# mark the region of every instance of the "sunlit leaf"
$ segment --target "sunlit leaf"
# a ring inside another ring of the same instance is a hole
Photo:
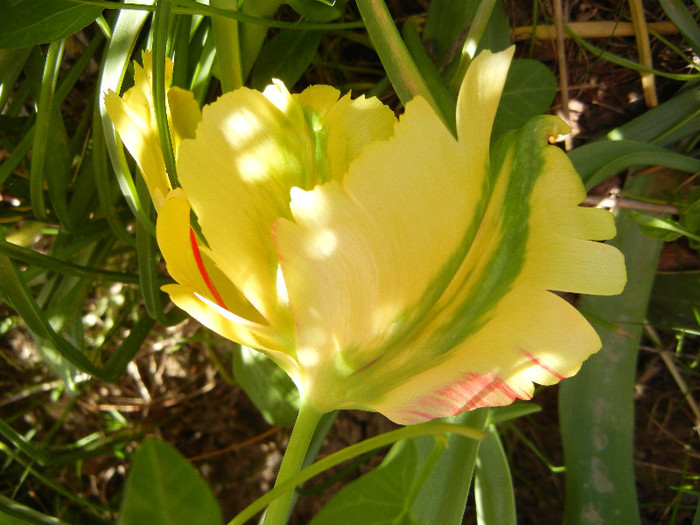
[[[214,525],[223,523],[221,511],[211,491],[194,467],[183,458],[176,450],[166,443],[153,439],[147,439],[135,453],[128,473],[124,497],[118,521],[119,525]]]
[[[101,13],[104,8],[97,6],[84,5],[67,0],[0,0],[0,48],[21,48],[50,42],[64,38],[78,31],[96,19]]]

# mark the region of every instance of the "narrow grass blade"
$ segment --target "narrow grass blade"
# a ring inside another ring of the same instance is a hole
[[[10,243],[0,238],[0,253],[29,265],[42,268],[66,275],[78,277],[85,279],[106,282],[119,282],[133,284],[139,284],[139,278],[136,274],[131,274],[75,264],[53,256],[43,254],[39,252]]]
[[[0,495],[0,522],[4,525],[67,525],[66,523],[56,518],[48,516],[16,502],[5,496]]]
[[[142,11],[123,10],[119,12],[109,44],[102,64],[99,85],[98,108],[104,140],[118,184],[132,212],[137,219],[146,224],[150,222],[142,204],[137,195],[132,178],[127,165],[124,152],[106,110],[104,102],[104,95],[110,89],[119,93],[127,67],[131,60],[131,55],[148,16],[150,12]],[[111,199],[103,193],[109,193],[107,189],[107,181],[98,181],[98,191],[102,191],[102,207],[112,206]],[[96,173],[104,178],[108,174],[96,164]],[[151,5],[154,0],[145,0],[141,3]]]
[[[101,368],[95,365],[78,349],[56,333],[34,298],[21,274],[12,261],[4,255],[0,255],[0,290],[4,297],[22,318],[27,327],[37,336],[49,340],[61,355],[80,369],[107,382],[115,381],[124,371],[128,362],[134,357],[155,322],[148,316],[142,316],[132,329],[128,336],[116,350],[107,363]]]
[[[569,153],[569,157],[581,176],[587,189],[594,187],[620,172],[635,166],[641,166],[658,165],[692,173],[700,170],[700,160],[651,144],[629,140],[621,140],[617,141],[603,141],[593,142],[577,148]]]
[[[441,113],[447,118],[450,129],[456,129],[455,116],[456,99],[449,91],[438,70],[427,53],[422,41],[418,32],[418,25],[416,19],[409,19],[404,24],[402,32],[404,40],[408,49],[430,90],[435,96],[436,103],[440,104]]]
[[[31,48],[25,48],[23,49],[0,49],[0,108],[4,108],[5,104],[16,87],[15,84],[29,55]]]
[[[684,81],[698,80],[698,74],[685,74],[671,73],[645,66],[639,63],[609,52],[590,43],[583,39],[567,28],[565,28],[569,36],[584,48],[597,57],[601,58],[622,67],[644,73],[650,73],[673,80]]]
[[[44,193],[44,185],[46,178],[44,167],[47,160],[51,123],[55,108],[54,103],[54,94],[60,65],[64,47],[64,41],[56,41],[49,46],[45,61],[37,114],[36,129],[34,135],[32,150],[32,159],[30,179],[31,201],[33,212],[36,218],[40,220],[48,221]]]
[[[661,0],[659,2],[669,18],[686,38],[696,54],[700,54],[700,29],[696,21],[681,0]]]

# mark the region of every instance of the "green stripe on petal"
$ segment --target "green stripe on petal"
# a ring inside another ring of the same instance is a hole
[[[334,181],[310,191],[293,190],[291,206],[295,221],[281,220],[276,224],[275,237],[297,327],[297,355],[303,370],[310,375],[309,386],[331,403],[331,391],[343,394],[343,389],[333,387],[339,376],[348,376],[370,364],[417,326],[447,285],[451,275],[459,264],[464,233],[474,221],[474,214],[480,201],[486,172],[464,173],[465,153],[425,100],[417,99],[408,104],[392,138],[387,141],[370,143],[352,164],[343,184]]]
[[[534,391],[533,383],[552,384],[577,372],[583,360],[600,346],[600,339],[587,321],[569,304],[557,296],[547,292],[533,290],[526,296],[513,294],[500,303],[492,321],[453,351],[438,365],[417,373],[398,387],[368,403],[369,407],[382,413],[397,423],[409,424],[454,414],[483,406],[498,406],[508,404],[515,399],[529,399]]]
[[[432,361],[432,370],[424,372],[415,367],[412,378],[369,405],[401,423],[414,422],[452,414],[461,410],[508,403],[516,398],[527,399],[533,391],[532,382],[551,384],[576,372],[584,359],[600,348],[599,337],[575,309],[548,290],[603,294],[618,294],[626,281],[623,258],[615,248],[583,239],[607,238],[612,234],[608,212],[601,210],[584,210],[575,205],[585,194],[578,176],[569,164],[548,162],[553,157],[561,161],[555,148],[546,144],[547,135],[556,131],[556,121],[544,118],[535,120],[500,145],[500,168],[491,204],[499,201],[499,189],[505,180],[508,187],[499,211],[489,208],[482,224],[496,226],[483,236],[492,241],[474,247],[481,260],[488,261],[476,273],[483,273],[476,288],[462,287],[453,301],[454,308],[445,307],[442,324],[432,324],[424,330],[431,335],[416,343],[410,362],[418,358],[420,346],[443,348],[457,339],[457,344],[442,357]],[[395,358],[389,354],[377,368],[392,367]],[[489,221],[488,216],[495,213],[502,219]],[[547,210],[557,210],[553,217],[548,217]],[[579,225],[567,214],[583,220]],[[362,380],[371,380],[369,369]],[[490,295],[492,300],[485,299],[482,294]]]
[[[575,309],[548,290],[617,294],[625,282],[624,263],[617,250],[586,239],[609,237],[614,233],[606,211],[581,209],[576,205],[585,195],[579,177],[546,140],[563,129],[556,118],[534,119],[524,128],[505,137],[493,150],[491,175],[466,172],[460,151],[443,136],[444,128],[433,124],[430,109],[418,100],[407,108],[392,140],[369,146],[353,164],[344,184],[329,184],[308,192],[293,192],[292,209],[296,224],[281,220],[277,227],[277,241],[298,329],[298,357],[305,374],[306,395],[321,408],[340,407],[372,408],[403,424],[453,414],[463,409],[502,404],[531,397],[535,383],[551,384],[576,372],[585,358],[599,349],[599,340],[593,329]],[[432,300],[426,288],[438,291]],[[546,210],[555,210],[553,223]],[[463,257],[454,265],[455,253]]]

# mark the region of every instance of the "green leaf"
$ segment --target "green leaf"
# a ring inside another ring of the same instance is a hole
[[[30,53],[31,49],[26,48],[24,49],[0,49],[0,107],[5,109],[5,104],[13,92],[16,88],[15,84]]]
[[[636,378],[636,361],[643,325],[662,242],[653,240],[642,233],[627,211],[617,210],[617,236],[611,243],[620,249],[625,256],[629,276],[633,276],[621,295],[609,297],[583,296],[578,307],[589,319],[601,338],[602,349],[586,361],[576,376],[562,381],[559,387],[559,413],[566,468],[566,498],[564,523],[574,525],[585,523],[623,523],[632,525],[640,523],[633,459],[634,411],[634,386]],[[628,178],[624,190],[643,196],[648,193],[649,176]],[[594,516],[596,521],[586,521],[582,516]]]
[[[696,85],[690,84],[671,99],[664,103],[647,111],[640,116],[608,133],[605,137],[613,141],[626,140],[632,140],[652,143],[658,146],[670,146],[687,137],[692,136],[700,132],[700,91]]]
[[[660,0],[660,4],[670,19],[680,31],[696,53],[700,53],[700,28],[698,28],[697,22],[681,0]]]
[[[342,14],[342,9],[348,0],[332,1],[334,0],[288,0],[286,3],[300,15],[304,18],[312,21],[323,22],[327,22],[338,19]]]
[[[495,120],[492,134],[495,138],[507,130],[521,127],[531,118],[547,111],[551,105],[556,92],[556,78],[550,69],[538,61],[526,59],[515,59],[512,63],[508,74]]]
[[[262,90],[275,78],[282,80],[288,88],[292,87],[301,77],[313,59],[321,41],[321,33],[316,31],[282,30],[264,45],[252,72],[251,82],[255,89]]]
[[[412,516],[410,511],[412,502],[409,497],[416,475],[416,468],[418,461],[418,454],[414,440],[401,440],[395,444],[381,464],[369,473],[342,488],[321,510],[311,522],[311,525],[353,525],[365,523],[375,525],[412,525],[418,523]]]
[[[569,157],[584,182],[587,189],[591,188],[627,169],[640,166],[657,165],[692,173],[700,169],[700,160],[692,157],[673,152],[665,148],[650,144],[629,140],[617,140],[613,141],[602,141],[590,143],[575,149],[569,153]]]
[[[652,325],[672,329],[681,329],[698,330],[698,323],[695,315],[695,311],[700,311],[700,272],[657,273],[655,277],[651,300],[647,315],[649,321]]]
[[[78,31],[96,19],[101,14],[103,7],[84,5],[67,0],[0,0],[0,48],[19,48],[32,46],[38,44],[43,44],[62,39]]]
[[[261,352],[243,346],[234,349],[234,376],[240,385],[259,410],[268,423],[287,427],[293,427],[299,408],[299,396],[297,388],[287,374],[271,360]]]
[[[475,478],[475,497],[477,512],[477,521],[479,525],[516,525],[516,516],[515,499],[511,474],[507,459],[495,425],[490,425],[486,430],[486,438],[482,443],[479,449],[476,465]]]
[[[700,200],[695,200],[685,209],[681,217],[681,223],[684,227],[693,232],[696,233],[700,230]]]
[[[0,495],[0,523],[3,525],[67,525],[59,519],[53,517],[47,516],[37,511],[16,502],[4,496]]]
[[[696,241],[700,241],[700,237],[685,229],[678,223],[670,219],[654,217],[647,214],[635,211],[630,211],[630,217],[640,224],[644,233],[656,239],[667,241],[671,241],[676,239],[681,236],[685,236]]]
[[[118,525],[214,525],[223,523],[222,513],[211,491],[194,467],[171,446],[155,439],[147,439],[133,456],[133,460],[127,478],[124,497],[121,507]]]

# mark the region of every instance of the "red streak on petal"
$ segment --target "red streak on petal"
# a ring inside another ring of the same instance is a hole
[[[543,363],[537,358],[533,355],[527,352],[524,352],[526,357],[532,362],[536,365],[541,368],[555,377],[559,380],[563,380],[567,377],[560,374],[560,373],[548,366]]]
[[[209,290],[216,301],[221,308],[227,309],[226,305],[215,287],[208,274],[204,265],[199,248],[197,243],[195,234],[193,229],[190,227],[190,241],[193,254],[200,273]]]

